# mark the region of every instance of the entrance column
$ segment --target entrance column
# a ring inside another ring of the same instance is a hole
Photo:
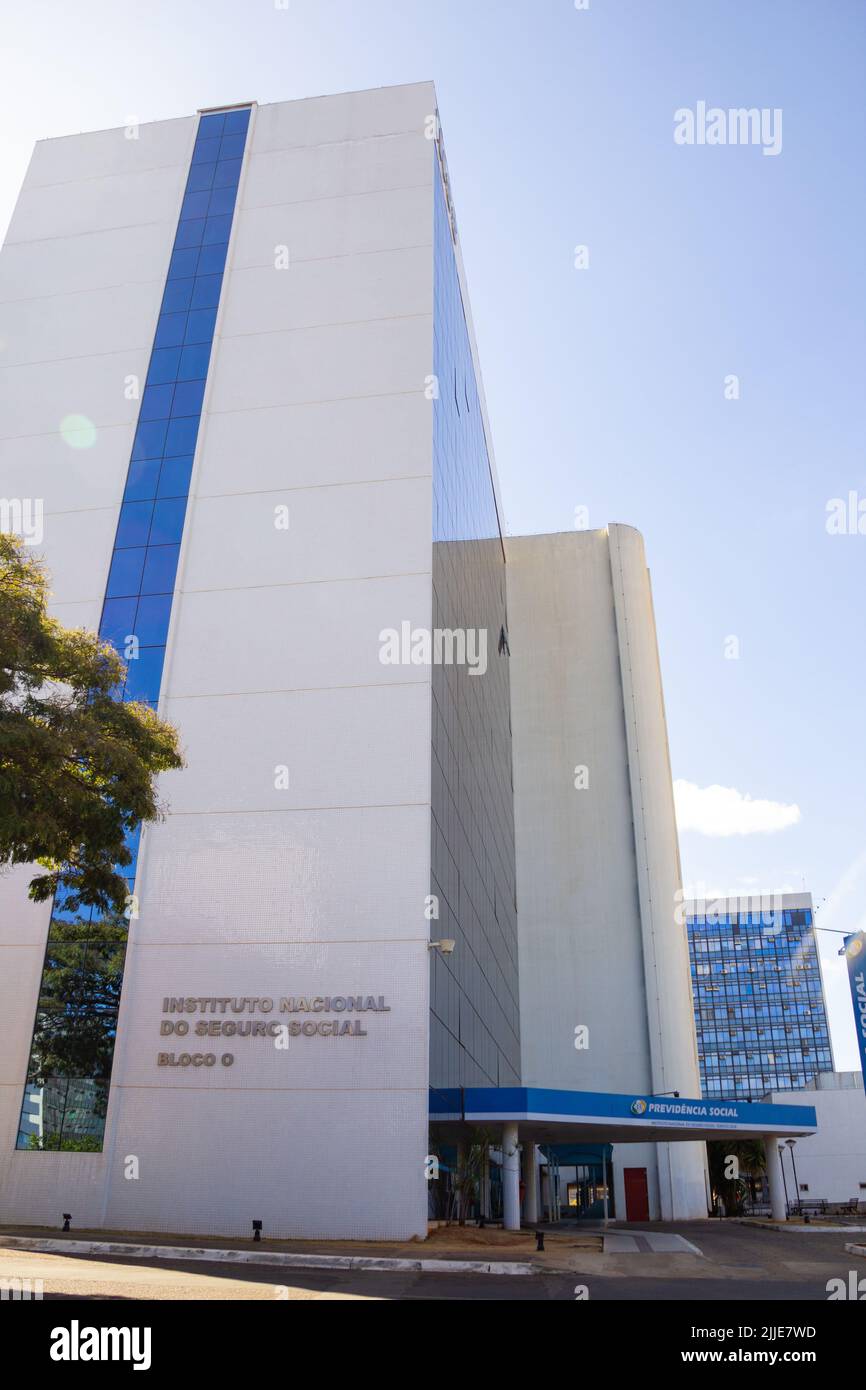
[[[766,1166],[769,1190],[772,1218],[778,1221],[784,1221],[787,1215],[782,1166],[778,1145],[778,1135],[763,1135],[766,1158]]]
[[[480,1177],[480,1213],[485,1219],[489,1219],[491,1215],[491,1194],[490,1171],[490,1160],[489,1149],[485,1144],[482,1155]]]
[[[528,1224],[536,1224],[539,1219],[539,1173],[536,1146],[534,1142],[525,1142],[523,1150],[523,1179],[525,1191],[524,1205],[525,1209],[525,1219]]]
[[[502,1124],[502,1180],[503,1202],[503,1225],[506,1230],[520,1231],[519,1157],[518,1150],[518,1125],[513,1122]]]
[[[467,1145],[465,1140],[459,1140],[456,1147],[456,1168],[454,1185],[458,1223],[462,1225],[465,1221],[467,1204],[466,1197],[466,1187]]]

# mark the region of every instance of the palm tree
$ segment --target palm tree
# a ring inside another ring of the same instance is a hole
[[[763,1141],[755,1140],[728,1140],[708,1141],[707,1146],[710,1178],[714,1196],[724,1203],[726,1210],[741,1206],[747,1193],[753,1203],[756,1197],[756,1178],[766,1172],[766,1162]],[[736,1177],[731,1176],[731,1159],[736,1159]]]

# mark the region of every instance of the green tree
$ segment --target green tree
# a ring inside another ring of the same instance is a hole
[[[110,1074],[126,951],[128,922],[121,913],[111,913],[97,922],[68,923],[53,918],[50,929],[37,1009],[28,1081],[41,1085],[52,1077],[107,1078]]]
[[[51,919],[27,1076],[28,1085],[41,1091],[41,1134],[29,1136],[29,1148],[98,1151],[102,1147],[101,1130],[105,1119],[129,924],[123,914],[111,911],[94,921]]]
[[[121,870],[132,861],[125,837],[139,824],[161,818],[153,781],[156,774],[183,766],[175,730],[147,706],[120,700],[126,667],[114,648],[88,631],[64,629],[47,611],[48,580],[41,563],[16,536],[0,533],[0,864],[37,863],[46,871],[33,877],[28,894],[35,902],[47,901],[62,886],[68,909],[91,905],[105,911],[122,911],[129,892]]]
[[[755,1178],[766,1172],[766,1162],[763,1143],[759,1140],[717,1140],[707,1142],[709,1174],[714,1196],[722,1201],[728,1213],[741,1207],[747,1194],[755,1201]],[[731,1157],[736,1158],[739,1176],[735,1178],[727,1175]]]

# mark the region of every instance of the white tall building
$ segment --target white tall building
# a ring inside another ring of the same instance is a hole
[[[526,1170],[525,1219],[538,1217],[536,1145],[578,1139],[663,1146],[642,1148],[628,1166],[646,1171],[653,1212],[683,1216],[702,1209],[701,1169],[691,1141],[722,1129],[806,1133],[812,1111],[747,1117],[659,1099],[659,1091],[698,1097],[687,958],[669,909],[679,878],[655,637],[640,541],[632,531],[510,542],[507,565],[496,473],[432,83],[309,100],[231,107],[171,121],[39,142],[0,259],[0,495],[37,523],[28,534],[52,575],[52,610],[65,624],[99,631],[129,659],[125,698],[148,702],[178,727],[187,766],[161,780],[166,819],[132,838],[130,922],[27,900],[28,865],[0,877],[0,1221],[130,1229],[247,1234],[254,1219],[271,1235],[402,1238],[426,1233],[430,1144],[463,1144],[482,1123],[500,1131],[504,1222],[518,1224],[518,1148]],[[576,763],[589,766],[591,798],[573,788]],[[590,1050],[574,1051],[574,1027],[589,1024]]]
[[[49,911],[25,901],[26,871],[3,880],[3,1009],[9,1042],[2,1055],[4,1213],[28,1222],[54,1220],[62,1205],[79,1225],[249,1232],[252,1218],[302,1234],[409,1235],[425,1232],[428,1071],[431,672],[381,663],[380,630],[428,624],[432,601],[432,405],[423,388],[433,369],[434,142],[425,137],[436,95],[425,85],[251,108],[246,129],[235,114],[188,118],[39,142],[3,250],[2,493],[45,500],[43,552],[53,581],[55,614],[67,624],[98,628],[106,594],[130,598],[138,577],[109,583],[122,498],[144,515],[155,501],[143,475],[153,456],[193,461],[179,556],[150,545],[177,568],[161,675],[160,712],[179,727],[187,769],[163,779],[168,818],[143,833],[136,886],[141,915],[131,924],[102,1153],[12,1153],[45,950]],[[271,1037],[195,1038],[196,1022],[308,1018],[280,1012],[280,999],[382,997],[388,1011],[328,1015],[361,1022],[368,1036],[294,1037],[285,1051]],[[212,345],[197,436],[130,383],[165,393],[210,334]],[[272,999],[272,1012],[187,1013],[188,1038],[161,1037],[164,999]],[[158,1065],[158,1055],[215,1054],[211,1067]],[[140,1178],[124,1177],[126,1155],[139,1156]]]
[[[509,539],[508,564],[520,964],[523,1084],[592,1091],[700,1094],[686,931],[678,912],[682,889],[668,744],[649,576],[641,536],[630,527],[613,525],[606,530]],[[617,1145],[612,1152],[617,1212],[645,1212],[654,1219],[706,1215],[707,1203],[703,1146],[697,1144]]]

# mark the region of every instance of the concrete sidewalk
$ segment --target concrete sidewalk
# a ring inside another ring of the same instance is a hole
[[[835,1222],[830,1219],[816,1218],[807,1223],[802,1221],[775,1221],[770,1218],[738,1217],[733,1219],[739,1224],[752,1228],[809,1234],[858,1233],[866,1233],[866,1225],[853,1223]]]
[[[426,1242],[340,1242],[263,1239],[259,1242],[232,1236],[203,1237],[198,1235],[85,1230],[65,1232],[52,1228],[4,1227],[0,1229],[0,1249],[25,1250],[44,1253],[185,1261],[209,1261],[230,1264],[293,1268],[527,1275],[541,1270],[558,1271],[573,1269],[572,1258],[579,1254],[603,1252],[601,1237],[595,1234],[545,1232],[546,1252],[537,1252],[534,1231],[506,1232],[497,1228],[447,1227],[432,1230]]]
[[[82,1239],[7,1237],[0,1238],[0,1249],[12,1249],[38,1253],[115,1257],[182,1262],[199,1261],[232,1265],[252,1265],[292,1269],[328,1269],[412,1272],[475,1273],[493,1275],[529,1275],[535,1272],[533,1265],[518,1260],[498,1261],[439,1259],[420,1259],[297,1253],[266,1250],[261,1244],[255,1252],[215,1247],[191,1247],[162,1244],[145,1244],[128,1241],[110,1242]]]
[[[853,1252],[847,1251],[848,1230],[810,1227],[807,1242],[795,1230],[707,1220],[681,1223],[618,1223],[615,1230],[587,1229],[575,1224],[553,1230],[543,1226],[545,1251],[536,1252],[535,1229],[509,1233],[497,1228],[446,1227],[431,1231],[427,1241],[389,1242],[344,1242],[264,1239],[259,1243],[232,1235],[213,1236],[82,1229],[64,1233],[56,1228],[0,1227],[0,1252],[66,1255],[74,1259],[143,1261],[166,1267],[188,1263],[252,1272],[256,1265],[277,1277],[280,1270],[339,1272],[368,1271],[418,1277],[434,1274],[578,1276],[579,1282],[606,1281],[644,1282],[717,1283],[739,1290],[764,1281],[825,1279],[849,1269]]]
[[[602,1232],[545,1230],[545,1253],[535,1252],[534,1230],[518,1233],[451,1227],[424,1240],[404,1244],[251,1240],[224,1236],[206,1238],[160,1233],[11,1228],[0,1231],[0,1276],[45,1279],[46,1297],[241,1298],[471,1298],[505,1300],[561,1298],[572,1301],[582,1290],[603,1299],[796,1300],[825,1299],[831,1281],[848,1280],[862,1257],[840,1231],[813,1231],[805,1242],[798,1232],[751,1227],[732,1220],[677,1223],[626,1223],[607,1235],[619,1250],[602,1251]],[[638,1249],[621,1249],[623,1236]],[[293,1258],[290,1264],[276,1263],[282,1255]]]

